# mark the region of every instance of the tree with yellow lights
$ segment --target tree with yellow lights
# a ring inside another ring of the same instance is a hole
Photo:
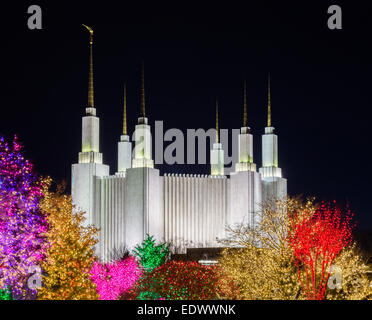
[[[45,189],[44,197],[40,205],[42,211],[46,213],[48,217],[49,228],[46,234],[47,240],[49,244],[46,254],[46,258],[42,265],[43,272],[42,281],[42,287],[38,293],[38,299],[57,300],[83,300],[98,299],[95,284],[91,281],[90,274],[90,270],[95,260],[93,247],[97,242],[96,237],[97,231],[93,226],[84,227],[83,223],[85,219],[82,212],[74,212],[70,196],[63,194],[64,187],[60,185],[55,193]]]
[[[356,242],[352,245],[343,249],[339,255],[334,260],[331,270],[331,275],[328,281],[328,286],[326,294],[326,299],[333,300],[359,300],[372,299],[372,282],[367,275],[372,272],[372,268],[367,263],[366,259],[363,254],[358,248]]]
[[[284,200],[272,200],[262,205],[260,224],[254,227],[244,224],[237,225],[228,227],[227,232],[228,237],[222,242],[231,248],[224,249],[219,261],[222,269],[226,275],[233,279],[240,290],[240,295],[236,298],[241,299],[293,299],[301,297],[301,291],[295,264],[293,262],[292,251],[287,242],[287,235],[290,227],[288,215],[294,212],[300,212],[304,215],[311,215],[316,210],[312,198],[304,202],[297,198],[289,198]]]

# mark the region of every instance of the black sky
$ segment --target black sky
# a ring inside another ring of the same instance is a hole
[[[288,190],[290,194],[314,195],[321,199],[348,201],[355,212],[361,228],[372,227],[371,184],[372,180],[370,119],[372,74],[371,29],[370,7],[362,2],[351,2],[347,5],[338,1],[306,4],[262,1],[240,3],[224,2],[222,6],[215,3],[205,4],[175,1],[171,4],[156,2],[108,2],[50,2],[26,1],[15,6],[2,8],[1,76],[0,103],[1,107],[0,134],[10,137],[14,134],[18,134],[39,173],[70,182],[71,164],[76,162],[81,146],[81,118],[87,105],[88,35],[81,23],[93,26],[95,33],[94,61],[95,75],[95,103],[101,122],[101,149],[104,155],[104,162],[110,165],[112,174],[116,168],[117,142],[122,128],[122,84],[126,79],[128,90],[128,127],[132,132],[139,112],[140,61],[145,60],[147,112],[152,125],[155,120],[165,120],[165,128],[210,128],[214,126],[214,106],[216,95],[220,101],[220,122],[222,128],[240,128],[242,121],[242,81],[247,80],[248,110],[248,121],[255,139],[255,162],[261,166],[261,149],[260,142],[266,119],[266,89],[267,73],[271,72],[273,124],[279,137],[279,164],[288,180]],[[343,30],[329,30],[327,26],[327,9],[330,4],[340,4],[343,14]],[[43,11],[43,30],[29,30],[27,26],[27,7],[38,3]],[[161,172],[209,173],[209,166],[160,166]]]

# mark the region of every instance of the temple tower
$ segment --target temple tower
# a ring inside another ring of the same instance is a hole
[[[224,174],[224,150],[222,149],[222,145],[219,140],[219,132],[218,105],[218,101],[216,98],[216,139],[210,154],[211,168],[211,175],[214,176],[223,176]]]
[[[258,170],[261,174],[263,186],[263,201],[272,200],[282,198],[287,195],[287,180],[282,177],[282,173],[281,168],[278,167],[278,136],[274,132],[274,127],[272,127],[271,118],[271,97],[270,76],[269,74],[268,81],[268,108],[267,125],[265,128],[265,133],[262,137],[262,167]]]
[[[256,165],[253,161],[253,137],[247,124],[247,109],[246,86],[246,82],[244,82],[243,93],[243,127],[242,127],[238,138],[239,148],[239,161],[236,165],[235,170],[230,176],[230,212],[227,221],[229,225],[239,224],[243,223],[252,226],[256,224],[259,218],[260,205],[262,200],[262,186],[260,174],[256,172]]]
[[[154,162],[152,158],[152,144],[151,129],[146,116],[145,101],[144,66],[142,62],[141,77],[141,103],[140,116],[138,119],[138,123],[135,128],[134,137],[135,142],[134,157],[132,163],[132,168],[126,168],[125,189],[126,200],[124,205],[125,219],[124,217],[125,227],[125,243],[130,251],[137,245],[143,241],[147,234],[152,235],[158,241],[164,240],[164,217],[162,209],[163,186],[158,169],[154,169]]]
[[[130,140],[129,136],[127,132],[127,108],[126,87],[126,83],[124,83],[124,99],[123,104],[124,108],[123,115],[123,130],[122,134],[118,143],[118,164],[117,175],[125,175],[126,169],[131,168],[132,160],[132,144]]]
[[[90,43],[89,66],[88,93],[88,105],[86,109],[86,114],[82,119],[82,150],[79,154],[78,163],[72,165],[72,200],[77,210],[85,211],[86,217],[85,225],[96,224],[98,218],[95,213],[95,193],[96,177],[105,176],[109,175],[109,166],[103,164],[103,160],[102,153],[99,152],[99,119],[96,115],[96,109],[94,105],[93,76],[93,31],[90,27],[85,26],[89,32],[90,38],[89,45]]]
[[[235,170],[236,172],[243,171],[251,171],[256,172],[256,165],[253,161],[253,137],[250,131],[250,127],[247,126],[247,110],[246,87],[246,83],[244,80],[244,86],[243,91],[244,89],[243,100],[243,125],[241,128],[238,138],[239,161],[240,162],[236,163]]]

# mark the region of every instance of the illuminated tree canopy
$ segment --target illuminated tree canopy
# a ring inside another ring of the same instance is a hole
[[[146,239],[142,243],[142,244],[137,246],[134,251],[134,255],[135,255],[142,266],[147,272],[151,271],[162,264],[168,256],[169,252],[169,245],[165,243],[157,245],[156,246],[155,241],[151,235],[147,235]]]
[[[142,273],[134,257],[129,257],[124,260],[103,264],[96,261],[93,266],[91,273],[93,282],[96,284],[97,290],[101,300],[115,300],[119,298],[119,296],[123,294],[134,285],[134,283],[138,280]]]
[[[305,292],[307,299],[315,299],[319,300],[324,298],[327,284],[330,273],[329,272],[334,260],[341,250],[349,245],[352,239],[352,229],[351,222],[352,214],[348,210],[344,215],[339,208],[323,203],[316,209],[314,214],[292,213],[290,219],[291,227],[288,237],[288,241],[293,253],[302,289]]]
[[[47,225],[45,216],[39,209],[39,201],[42,195],[42,183],[33,172],[33,166],[29,161],[25,159],[22,153],[22,148],[16,136],[13,142],[10,146],[4,138],[0,138],[0,289],[11,290],[12,294],[18,299],[27,298],[33,298],[36,294],[36,290],[31,289],[27,286],[27,282],[31,268],[38,266],[43,258],[44,254],[45,239],[44,234]]]
[[[41,208],[48,216],[49,227],[46,233],[46,237],[48,241],[48,247],[46,253],[46,258],[42,264],[44,274],[42,278],[43,282],[43,287],[39,290],[38,299],[57,300],[83,300],[98,299],[98,295],[96,290],[96,286],[92,281],[90,275],[90,271],[96,259],[94,255],[94,246],[97,242],[96,236],[98,231],[92,226],[84,227],[83,223],[85,219],[82,212],[74,212],[71,197],[62,193],[64,188],[63,186],[59,186],[56,193],[49,191],[47,188],[44,193],[44,197],[41,203]]]
[[[132,289],[124,297],[128,299],[144,299],[191,300],[208,300],[222,298],[228,299],[231,289],[226,287],[226,283],[221,281],[221,276],[220,269],[215,266],[203,266],[196,262],[170,261],[145,274],[140,278]]]

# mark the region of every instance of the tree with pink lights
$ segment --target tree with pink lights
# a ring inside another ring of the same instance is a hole
[[[115,300],[133,286],[134,284],[141,275],[141,271],[134,257],[128,257],[126,259],[112,263],[102,264],[96,261],[91,271],[91,276],[93,281],[96,285],[98,294],[99,294],[101,300]]]
[[[27,284],[28,280],[32,274],[28,273],[40,264],[40,261],[43,257],[45,239],[43,235],[46,230],[47,225],[45,216],[41,213],[38,206],[38,202],[42,194],[42,184],[33,172],[33,166],[29,161],[25,159],[22,153],[22,148],[16,136],[11,146],[1,136],[0,141],[0,267],[0,290],[10,289],[14,297],[18,299],[23,298],[31,298],[35,296],[36,292],[36,288]]]

